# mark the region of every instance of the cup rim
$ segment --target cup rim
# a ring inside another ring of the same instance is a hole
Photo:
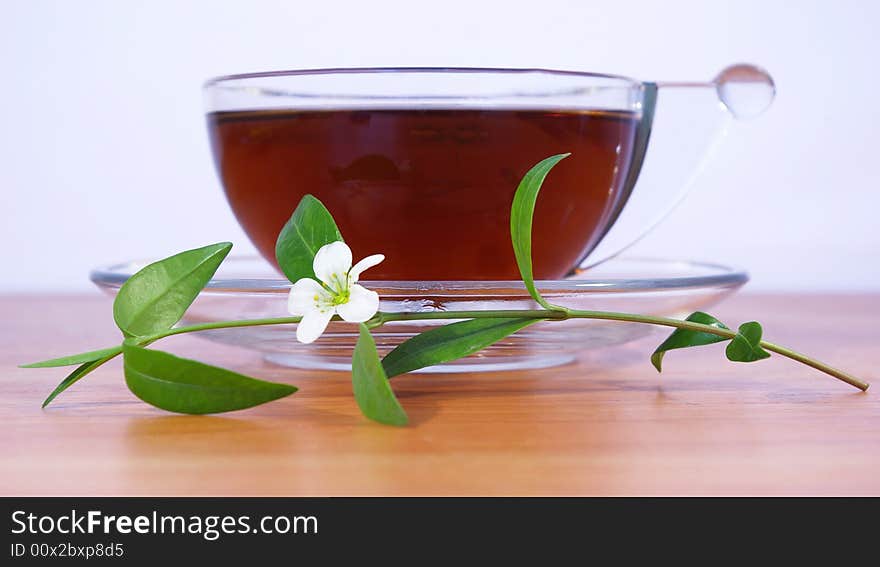
[[[252,79],[320,75],[406,73],[416,74],[421,73],[478,74],[520,74],[537,73],[558,76],[604,79],[620,81],[625,84],[624,88],[637,88],[642,86],[644,82],[622,75],[531,67],[525,68],[485,67],[425,66],[383,67],[339,67],[299,69],[253,72],[215,76],[204,81],[202,87],[205,91],[225,83]]]

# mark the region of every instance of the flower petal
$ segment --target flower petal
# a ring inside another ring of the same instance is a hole
[[[352,266],[352,253],[349,247],[342,241],[337,241],[321,247],[316,254],[313,263],[313,270],[318,278],[333,289],[340,291],[339,286],[345,284],[345,275]]]
[[[337,311],[341,318],[349,322],[365,322],[377,313],[379,306],[379,298],[378,294],[359,285],[352,285],[350,291],[350,297],[348,302],[337,306]]]
[[[316,309],[306,312],[296,329],[296,337],[299,342],[307,344],[314,342],[324,331],[329,323],[334,314],[334,309],[329,308],[323,309]]]
[[[373,254],[375,255],[368,256],[356,263],[349,271],[349,281],[352,283],[356,283],[359,279],[360,274],[364,271],[381,263],[385,258],[385,256],[381,254]]]
[[[321,306],[330,304],[332,300],[327,291],[316,281],[310,278],[302,278],[295,283],[291,288],[288,298],[288,311],[295,316],[301,316]]]

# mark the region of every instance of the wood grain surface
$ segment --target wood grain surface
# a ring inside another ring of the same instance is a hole
[[[399,430],[362,419],[352,397],[347,373],[296,371],[265,364],[255,353],[216,345],[193,336],[164,340],[162,348],[264,378],[295,383],[301,390],[291,397],[253,409],[220,416],[181,416],[168,414],[140,402],[126,389],[119,360],[112,362],[71,388],[46,410],[39,409],[42,399],[64,377],[65,369],[24,370],[14,367],[19,363],[111,345],[117,340],[109,299],[98,296],[27,296],[0,298],[3,317],[0,354],[0,493],[7,495],[443,495],[880,494],[880,384],[865,394],[818,372],[779,357],[749,365],[726,363],[721,345],[669,353],[662,376],[652,369],[647,358],[662,334],[625,346],[591,352],[575,364],[547,370],[461,375],[410,375],[394,379],[394,386],[413,423]],[[880,295],[740,295],[711,311],[731,325],[755,318],[764,322],[766,339],[804,351],[878,384]]]

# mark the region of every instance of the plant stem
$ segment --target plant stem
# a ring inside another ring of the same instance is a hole
[[[761,340],[761,346],[768,350],[802,363],[839,379],[865,392],[871,385],[851,375],[838,369],[829,366],[819,361],[785,347]]]
[[[731,339],[737,335],[736,331],[679,319],[613,312],[562,309],[556,310],[531,310],[455,311],[409,312],[390,313],[380,312],[367,322],[367,326],[371,328],[379,327],[390,322],[461,319],[496,318],[530,318],[552,320],[583,319],[609,320],[671,327],[707,333]],[[175,328],[144,339],[144,343],[149,344],[159,339],[174,335],[192,332],[228,328],[298,323],[302,317],[282,317],[261,319],[204,323]],[[832,376],[863,391],[869,389],[869,384],[849,374],[793,350],[765,341],[760,342],[761,347],[809,366]]]
[[[145,338],[140,344],[141,347],[166,337],[192,332],[229,328],[273,325],[284,324],[292,324],[300,322],[301,317],[281,317],[277,318],[270,318],[246,320],[210,322],[172,328],[166,331]]]
[[[688,329],[713,334],[731,339],[737,335],[736,331],[676,319],[648,316],[633,315],[609,312],[581,311],[572,311],[573,315],[587,318],[634,322]],[[863,391],[867,390],[870,385],[847,373],[805,355],[784,347],[762,340],[759,345],[765,349],[802,363],[832,376]]]
[[[530,317],[561,320],[575,318],[621,321],[672,327],[708,333],[731,339],[737,335],[736,331],[678,319],[613,312],[574,310],[522,310],[518,311],[475,311],[412,313],[380,313],[381,322],[449,318],[511,317],[516,318]],[[832,376],[863,391],[867,390],[870,385],[847,373],[790,349],[762,340],[760,344],[765,349],[802,363]]]

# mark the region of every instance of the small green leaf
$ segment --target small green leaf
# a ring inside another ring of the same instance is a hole
[[[422,333],[400,344],[382,359],[382,365],[389,378],[415,370],[455,360],[473,354],[527,326],[540,321],[540,319],[486,318],[462,321],[449,324]]]
[[[84,363],[71,372],[50,394],[44,401],[41,407],[45,408],[60,394],[82,378],[121,353],[121,346],[118,351],[98,359]]]
[[[122,346],[116,346],[108,348],[92,351],[61,357],[28,364],[20,365],[19,368],[41,368],[77,365],[95,361],[101,358],[118,355],[122,352]]]
[[[186,414],[201,414],[218,413],[249,408],[293,394],[298,389],[291,385],[264,381],[252,378],[224,369],[204,364],[197,361],[182,358],[160,351],[140,347],[127,343],[123,346],[125,379],[129,389],[140,399],[161,409]]]
[[[740,326],[736,335],[726,349],[726,356],[730,361],[741,362],[751,362],[768,358],[772,355],[760,346],[762,335],[762,326],[757,322],[753,321],[744,323]]]
[[[396,398],[378,356],[375,343],[367,327],[361,322],[359,338],[356,344],[352,360],[352,376],[354,396],[361,411],[368,418],[384,424],[399,426],[406,425],[408,421],[408,417]]]
[[[549,157],[541,161],[528,171],[522,179],[515,193],[510,215],[510,222],[511,238],[516,259],[523,282],[534,300],[546,309],[558,309],[545,301],[537,289],[534,282],[532,262],[532,228],[534,212],[538,194],[544,180],[551,169],[560,161],[571,154],[567,153]]]
[[[313,268],[314,257],[322,246],[343,239],[331,214],[319,200],[308,193],[300,201],[292,215],[279,234],[276,244],[276,261],[287,278],[293,283],[302,278],[316,278]]]
[[[120,289],[113,306],[114,316],[117,325],[126,336],[147,336],[170,328],[177,323],[216,271],[232,247],[232,243],[224,242],[180,253],[148,265],[129,278]]]
[[[707,345],[725,341],[727,338],[709,333],[684,329],[676,329],[654,352],[651,357],[651,362],[660,373],[664,354],[670,350]],[[729,328],[712,316],[703,312],[694,312],[685,319],[687,321],[709,325],[723,330]]]

